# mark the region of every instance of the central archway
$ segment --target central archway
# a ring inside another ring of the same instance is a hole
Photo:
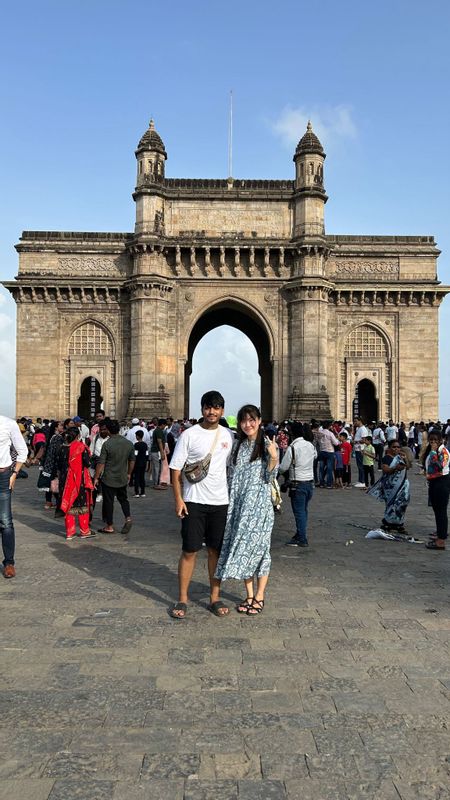
[[[185,417],[189,416],[190,390],[190,378],[192,371],[192,361],[194,350],[204,335],[221,326],[226,325],[236,328],[247,336],[253,344],[256,350],[258,358],[258,370],[261,381],[261,412],[264,420],[273,420],[273,376],[272,349],[269,334],[257,311],[248,306],[231,299],[221,301],[204,311],[194,325],[189,336],[185,369],[185,384],[184,411]]]

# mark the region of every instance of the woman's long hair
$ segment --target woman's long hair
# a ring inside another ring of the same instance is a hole
[[[77,427],[74,426],[67,429],[66,434],[66,442],[67,444],[71,444],[73,442],[78,439],[80,431]]]
[[[237,418],[237,439],[238,443],[233,456],[233,462],[235,465],[237,461],[237,457],[241,444],[248,439],[247,435],[242,430],[241,424],[247,416],[260,423],[261,423],[261,415],[260,411],[255,405],[247,404],[238,411]],[[250,460],[250,462],[260,459],[266,459],[266,454],[264,438],[264,432],[260,424]]]

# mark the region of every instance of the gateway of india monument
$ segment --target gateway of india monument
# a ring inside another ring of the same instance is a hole
[[[166,148],[152,121],[137,146],[136,219],[134,232],[94,232],[24,231],[17,247],[20,261],[17,279],[4,283],[17,302],[17,414],[63,418],[77,413],[88,418],[101,405],[109,415],[119,417],[186,416],[189,412],[189,385],[194,349],[206,332],[227,323],[249,336],[258,353],[263,419],[334,417],[349,421],[358,413],[366,420],[436,418],[438,414],[438,308],[448,289],[437,280],[437,249],[433,236],[326,235],[325,226],[324,149],[309,124],[294,153],[294,180],[182,179],[165,177]]]

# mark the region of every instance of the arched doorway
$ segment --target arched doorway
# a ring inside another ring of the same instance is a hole
[[[101,396],[101,389],[99,381],[94,376],[89,376],[84,379],[81,385],[80,394],[77,405],[77,415],[84,419],[93,419],[96,411],[102,407],[103,398]]]
[[[258,355],[252,342],[245,334],[233,327],[227,325],[216,328],[205,334],[194,350],[192,362],[192,372],[190,376],[190,417],[198,417],[200,412],[200,398],[204,391],[214,388],[223,393],[226,401],[226,415],[234,415],[240,407],[246,403],[252,403],[261,407],[261,381],[258,369]],[[211,359],[212,351],[216,355]]]
[[[358,416],[362,419],[364,423],[368,423],[372,421],[377,421],[379,417],[378,410],[378,402],[376,396],[376,391],[374,383],[368,379],[363,379],[358,382],[355,390],[354,413],[354,417]]]
[[[227,300],[209,309],[198,319],[191,332],[189,339],[187,357],[185,368],[185,391],[184,410],[185,416],[189,416],[190,398],[190,378],[192,371],[192,360],[194,351],[203,336],[213,330],[222,326],[230,326],[239,330],[247,336],[253,344],[256,350],[258,358],[258,371],[261,381],[261,411],[263,419],[271,420],[273,416],[273,369],[269,336],[257,314],[249,308],[245,308],[234,300]],[[211,359],[214,359],[214,346],[211,350]]]

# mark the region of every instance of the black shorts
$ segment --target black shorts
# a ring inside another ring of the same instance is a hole
[[[204,541],[207,547],[220,551],[223,539],[227,515],[228,505],[210,505],[188,502],[185,503],[188,511],[188,515],[182,519],[182,526],[181,530],[182,540],[182,550],[185,552],[196,552],[200,550]]]

